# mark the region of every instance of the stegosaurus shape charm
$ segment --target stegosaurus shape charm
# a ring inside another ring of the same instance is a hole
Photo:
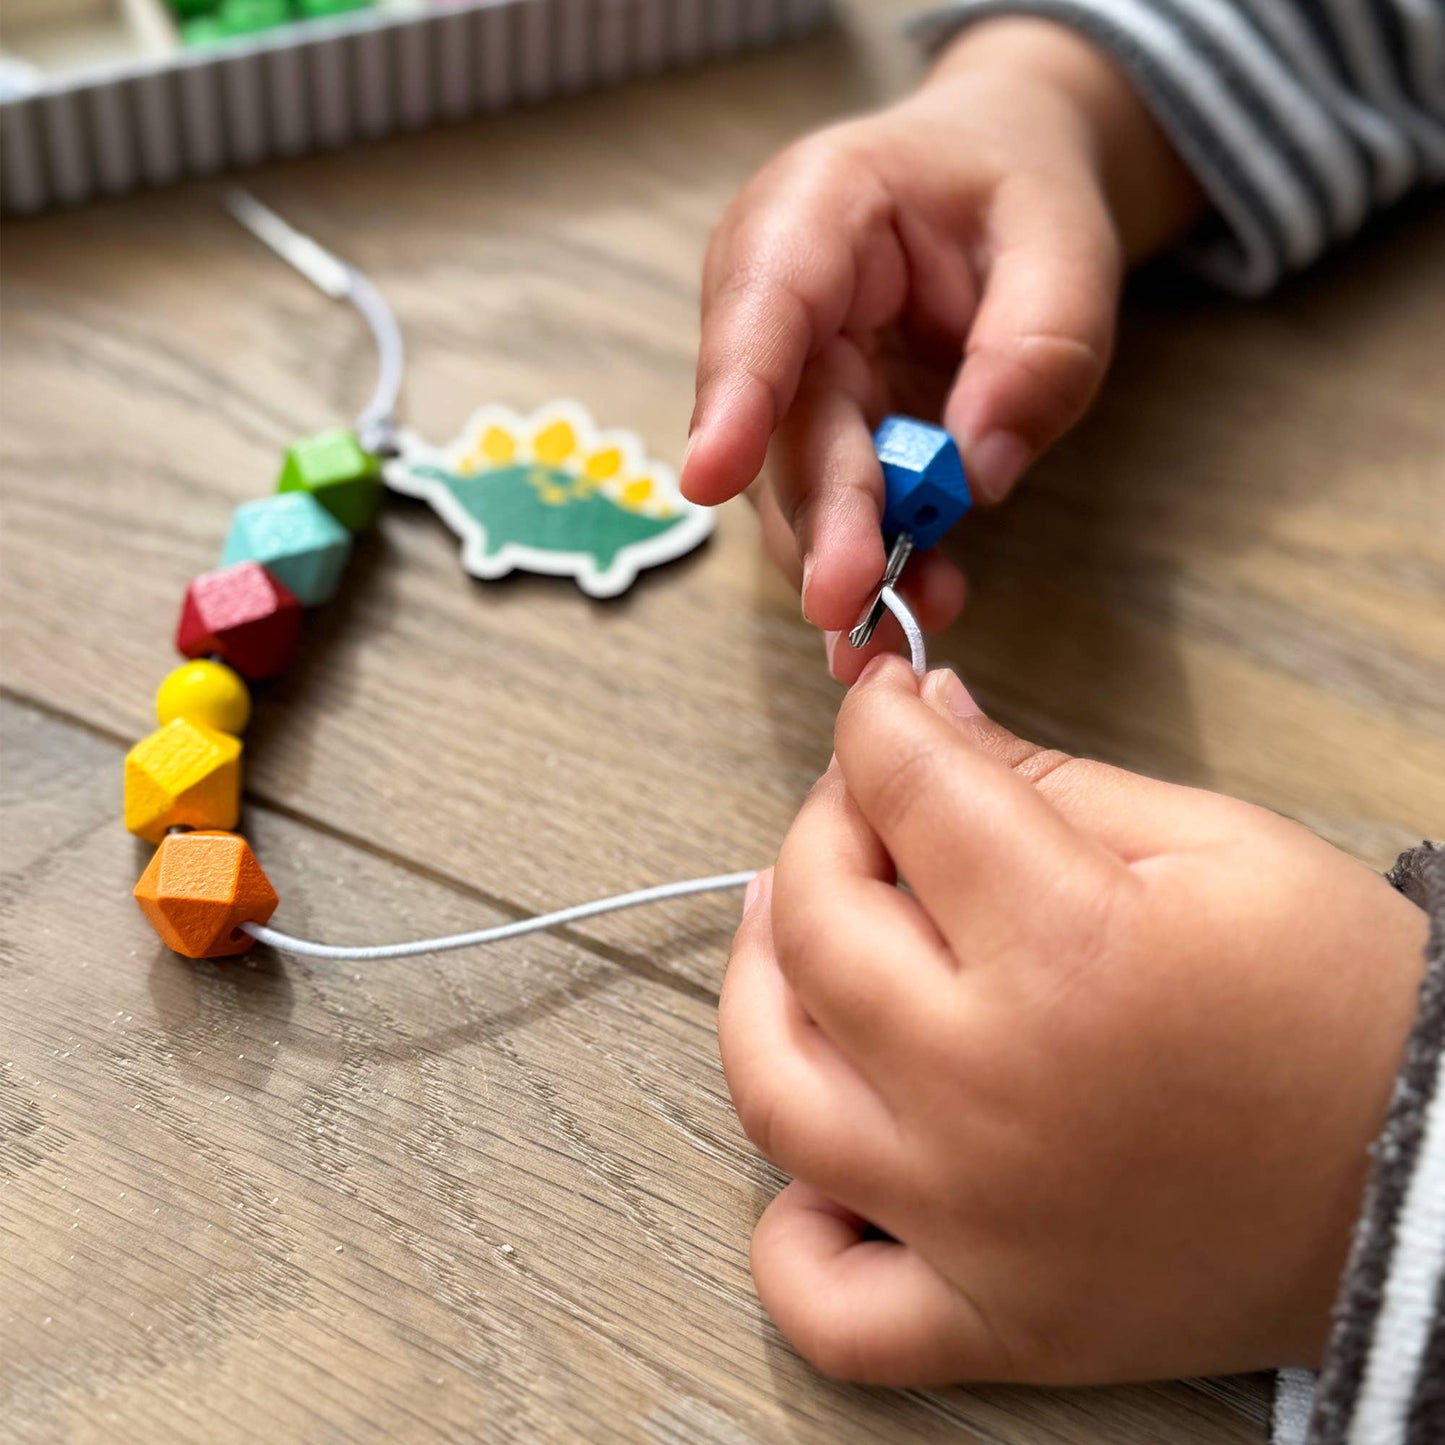
[[[559,400],[526,417],[496,404],[478,410],[451,444],[436,449],[408,432],[399,437],[399,455],[385,463],[384,478],[393,490],[425,500],[463,540],[462,566],[475,577],[494,580],[515,570],[573,577],[584,592],[595,598],[615,597],[631,586],[640,571],[676,559],[700,545],[712,533],[711,513],[681,497],[673,470],[648,458],[640,439],[628,431],[598,428],[583,406]]]

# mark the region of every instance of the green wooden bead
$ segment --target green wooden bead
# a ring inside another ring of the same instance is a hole
[[[354,434],[346,429],[335,429],[298,441],[288,450],[278,484],[279,493],[302,491],[310,493],[340,522],[354,533],[368,527],[374,519],[382,496],[379,459],[363,449]]]
[[[222,566],[248,561],[258,562],[309,608],[330,599],[338,585],[352,545],[350,533],[308,492],[290,492],[247,502],[237,509],[223,551]]]

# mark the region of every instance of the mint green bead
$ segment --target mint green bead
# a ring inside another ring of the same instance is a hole
[[[237,509],[222,554],[222,566],[253,560],[263,566],[307,607],[318,606],[335,593],[351,549],[351,534],[309,492],[287,492],[245,503]]]

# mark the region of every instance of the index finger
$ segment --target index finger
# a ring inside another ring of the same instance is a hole
[[[806,361],[848,325],[879,326],[903,305],[907,270],[888,221],[892,207],[885,192],[839,143],[825,135],[811,139],[769,167],[740,196],[714,236],[705,265],[702,324],[692,429],[681,477],[682,490],[692,501],[712,505],[742,492],[760,472],[771,435],[793,403]]]

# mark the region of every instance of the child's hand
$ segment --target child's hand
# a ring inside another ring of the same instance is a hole
[[[797,1179],[766,1211],[754,1235],[753,1266],[761,1301],[802,1353],[830,1374],[908,1385],[970,1378],[1079,1382],[1249,1369],[1318,1360],[1351,1226],[1415,1005],[1428,920],[1378,876],[1300,828],[1254,806],[1037,749],[980,716],[952,673],[933,672],[920,690],[902,661],[884,658],[850,691],[837,724],[837,761],[814,790],[744,915],[723,992],[720,1029],[726,1075],[744,1126],[761,1150]],[[894,887],[895,863],[913,894]]]
[[[942,417],[962,447],[974,496],[987,503],[1002,499],[1028,463],[1078,419],[1097,388],[1110,352],[1123,264],[1183,225],[1200,201],[1191,179],[1113,64],[1071,32],[1045,21],[1011,17],[980,24],[954,44],[923,88],[890,110],[814,134],[773,161],[740,193],[713,238],[706,264],[696,407],[681,486],[692,500],[715,505],[750,486],[773,439],[772,487],[756,495],[769,551],[803,589],[804,615],[829,632],[850,627],[885,564],[879,528],[883,481],[869,442],[872,426],[890,409]],[[963,579],[953,564],[929,554],[914,561],[906,588],[925,628],[945,625],[963,605]],[[847,681],[868,656],[841,648],[834,669]]]

